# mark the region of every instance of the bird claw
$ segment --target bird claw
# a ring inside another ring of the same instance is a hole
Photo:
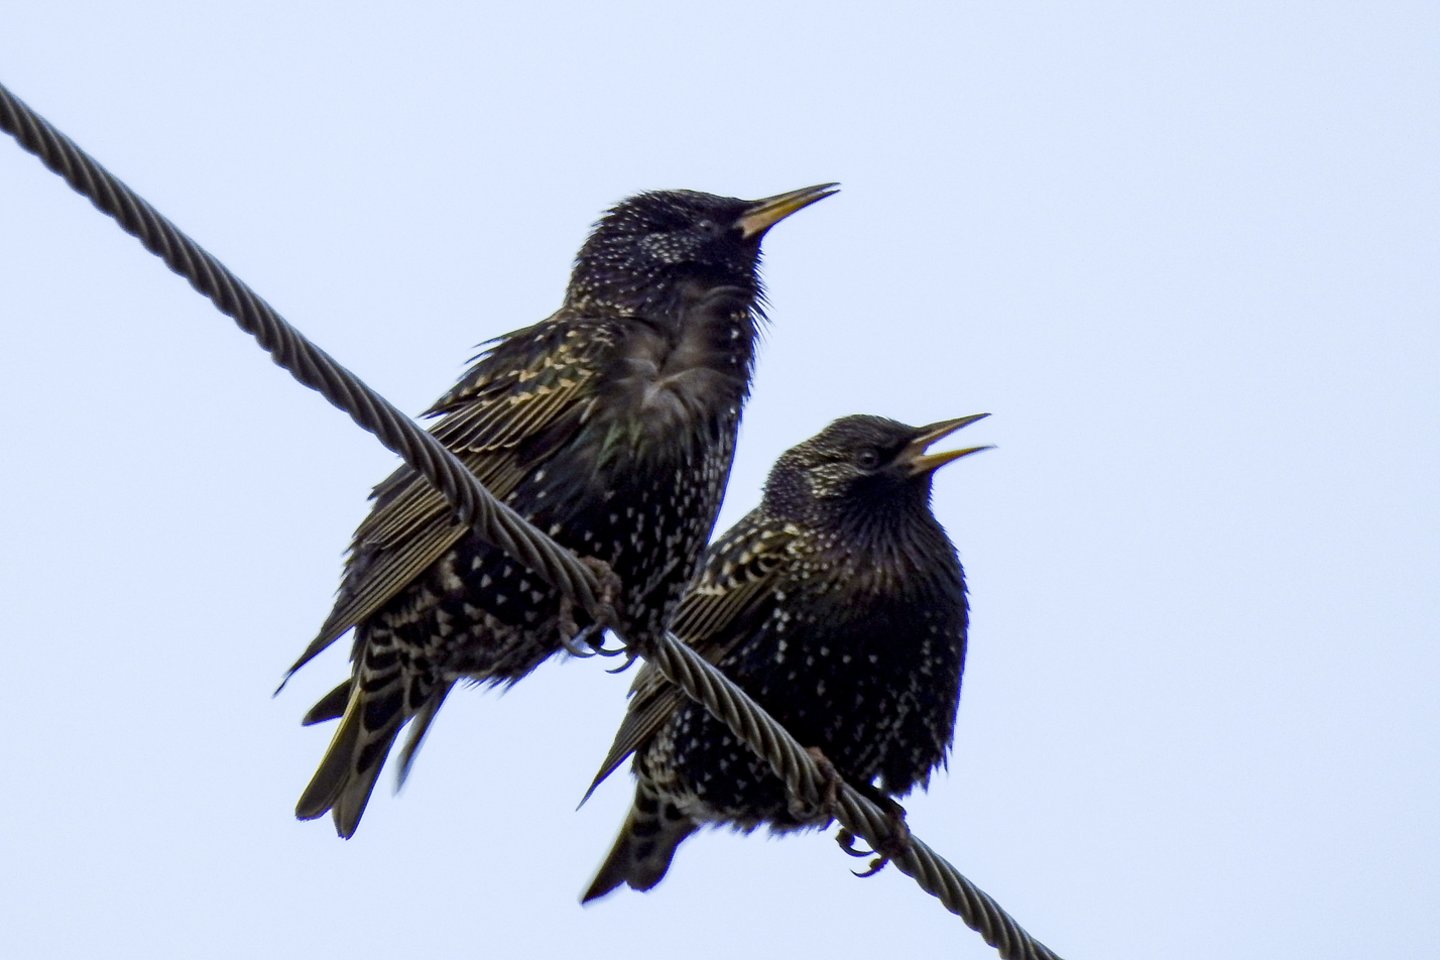
[[[617,673],[625,669],[637,656],[629,651],[624,645],[610,647],[604,646],[604,635],[598,643],[589,642],[588,638],[600,631],[596,625],[592,624],[580,629],[573,636],[561,634],[561,644],[570,655],[577,658],[587,658],[598,656],[609,658],[626,654],[630,656],[621,667],[606,672]]]
[[[857,878],[866,878],[876,875],[894,858],[909,853],[912,848],[911,835],[903,807],[892,799],[883,795],[876,798],[885,809],[890,828],[873,850],[860,850],[855,845],[858,837],[851,831],[843,827],[836,836],[836,842],[847,855],[859,858],[877,855],[865,871],[851,871]]]
[[[565,601],[562,605],[560,632],[560,642],[565,651],[573,657],[583,659],[595,656],[599,651],[586,646],[582,643],[595,629],[593,625],[588,625],[583,628],[576,628],[572,618],[568,622],[568,631],[566,620],[570,611],[565,609]]]
[[[837,843],[847,855],[857,858],[862,858],[874,855],[875,851],[866,849],[858,849],[855,845],[859,837],[847,828],[842,827],[838,832],[835,838]]]
[[[624,662],[613,668],[606,670],[607,674],[621,674],[627,670],[640,659],[639,655],[625,647],[622,647],[610,652],[606,655],[617,655],[621,653],[627,654]]]
[[[628,657],[626,664],[618,669],[622,669],[637,657],[626,645],[622,643],[612,647],[605,646],[604,641],[608,634],[602,636],[600,644],[594,645],[594,652],[603,657],[613,657],[624,655]],[[609,672],[618,672],[618,670],[606,671]]]
[[[865,878],[876,875],[891,859],[909,852],[911,848],[911,835],[906,821],[904,808],[890,797],[877,793],[872,790],[865,790],[885,811],[890,828],[873,849],[861,849],[856,846],[858,838],[850,829],[842,827],[835,838],[842,851],[854,858],[876,857],[865,871],[851,871],[856,877]],[[823,780],[821,795],[821,812],[828,814],[829,819],[837,819],[839,790],[844,781],[833,764],[817,746],[806,749],[820,770]],[[799,818],[796,801],[792,800],[791,813]]]
[[[568,597],[561,596],[557,618],[557,627],[560,637],[560,644],[570,655],[579,658],[588,658],[596,655],[614,656],[624,652],[624,648],[604,648],[604,628],[614,623],[617,617],[615,603],[621,588],[619,579],[605,562],[591,557],[581,557],[579,561],[594,573],[601,587],[596,608],[597,621],[580,628],[575,619],[575,603]],[[598,631],[602,633],[600,642],[586,646],[582,643]]]
[[[855,844],[859,838],[848,829],[842,828],[836,836],[836,842],[847,855],[856,858],[863,858],[877,855],[877,850],[856,848]],[[875,875],[888,863],[891,858],[889,854],[880,853],[865,871],[849,871],[858,878],[867,878]]]
[[[891,858],[889,855],[881,855],[871,862],[869,868],[863,871],[850,871],[853,876],[862,879],[872,877],[879,873],[889,862]]]

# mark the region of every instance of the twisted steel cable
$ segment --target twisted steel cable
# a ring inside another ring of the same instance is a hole
[[[819,804],[825,781],[813,758],[787,731],[726,676],[671,633],[647,655],[662,673],[731,729],[771,766],[793,794],[811,804]],[[998,903],[912,833],[908,847],[893,857],[893,864],[984,938],[1006,960],[1060,960],[1059,956],[1024,930]],[[848,784],[840,784],[836,814],[842,826],[869,842],[873,848],[893,831],[887,813]]]
[[[497,501],[441,443],[296,330],[222,264],[0,84],[0,125],[28,151],[103,211],[259,342],[275,361],[301,383],[317,391],[438,487],[453,507],[459,520],[481,532],[490,542],[523,561],[587,611],[597,615],[597,583],[592,572],[504,504]]]
[[[487,540],[521,560],[602,623],[606,621],[596,574],[576,557],[493,497],[447,448],[301,334],[217,260],[0,84],[0,128],[133,236],[258,341],[278,365],[347,414],[441,490],[459,518]],[[811,804],[820,803],[826,781],[809,753],[729,679],[670,633],[647,652],[664,675],[728,726],[770,764],[795,796]],[[895,865],[975,930],[1006,960],[1059,960],[1058,956],[1028,934],[991,898],[913,835],[909,847],[894,858]],[[835,813],[843,826],[875,847],[891,830],[886,812],[847,784],[841,784]]]

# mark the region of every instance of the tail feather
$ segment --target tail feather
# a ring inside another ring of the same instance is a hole
[[[297,803],[296,817],[303,820],[315,819],[331,811],[338,834],[346,839],[354,835],[388,754],[399,733],[412,714],[411,703],[425,703],[430,693],[428,679],[403,669],[391,650],[372,645],[367,651],[358,677],[351,683],[340,724],[316,772]],[[334,713],[338,692],[332,691],[306,717],[319,721]],[[426,703],[426,725],[434,714]]]
[[[431,693],[415,720],[400,756],[400,766],[397,777],[397,788],[403,785],[408,777],[417,752],[424,740],[436,714],[453,686],[453,681],[439,686]]]
[[[604,896],[625,883],[637,891],[647,891],[657,885],[666,875],[679,844],[697,829],[697,825],[666,799],[659,797],[649,783],[643,780],[637,786],[636,798],[613,847],[582,899],[582,903],[588,903]]]
[[[302,719],[301,723],[306,726],[340,718],[344,713],[349,703],[352,680],[346,679],[314,705]]]

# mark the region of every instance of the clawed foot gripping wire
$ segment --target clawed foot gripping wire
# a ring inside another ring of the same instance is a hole
[[[598,622],[603,622],[603,589],[594,570],[494,498],[441,443],[299,333],[238,278],[0,84],[0,127],[211,301],[270,353],[275,362],[343,411],[442,491],[460,521],[540,574]],[[820,804],[827,785],[813,758],[779,725],[718,670],[669,633],[656,639],[646,654],[666,676],[723,722],[771,765],[795,796]],[[984,938],[1006,960],[1059,960],[1058,956],[1023,930],[998,904],[912,834],[909,843],[892,862]],[[836,809],[841,825],[877,848],[894,829],[885,811],[848,784],[838,786]]]

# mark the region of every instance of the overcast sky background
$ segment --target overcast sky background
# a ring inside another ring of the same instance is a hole
[[[1440,599],[1440,8],[1431,2],[886,4],[529,5],[504,11],[452,6],[10,2],[0,18],[0,79],[223,260],[301,329],[405,410],[419,412],[454,382],[479,341],[543,318],[558,304],[573,253],[602,209],[638,189],[684,186],[752,198],[835,178],[844,192],[778,226],[765,245],[772,314],[721,525],[751,509],[773,458],[839,415],[869,411],[917,423],[990,410],[964,439],[1000,448],[941,473],[934,502],[971,576],[973,633],[952,769],[907,803],[912,827],[1064,958],[1413,957],[1435,946],[1440,898]],[[573,811],[618,722],[628,681],[593,661],[550,664],[506,696],[463,689],[450,698],[402,796],[380,788],[354,841],[290,813],[330,736],[297,720],[347,670],[341,642],[272,700],[272,688],[327,614],[345,544],[394,457],[279,369],[212,307],[9,140],[0,145],[0,357],[4,786],[0,793],[0,952],[12,957],[649,956],[994,957],[994,951],[894,869],[862,882],[828,837],[699,836],[684,846],[661,888],[577,906],[631,799],[624,777]]]

